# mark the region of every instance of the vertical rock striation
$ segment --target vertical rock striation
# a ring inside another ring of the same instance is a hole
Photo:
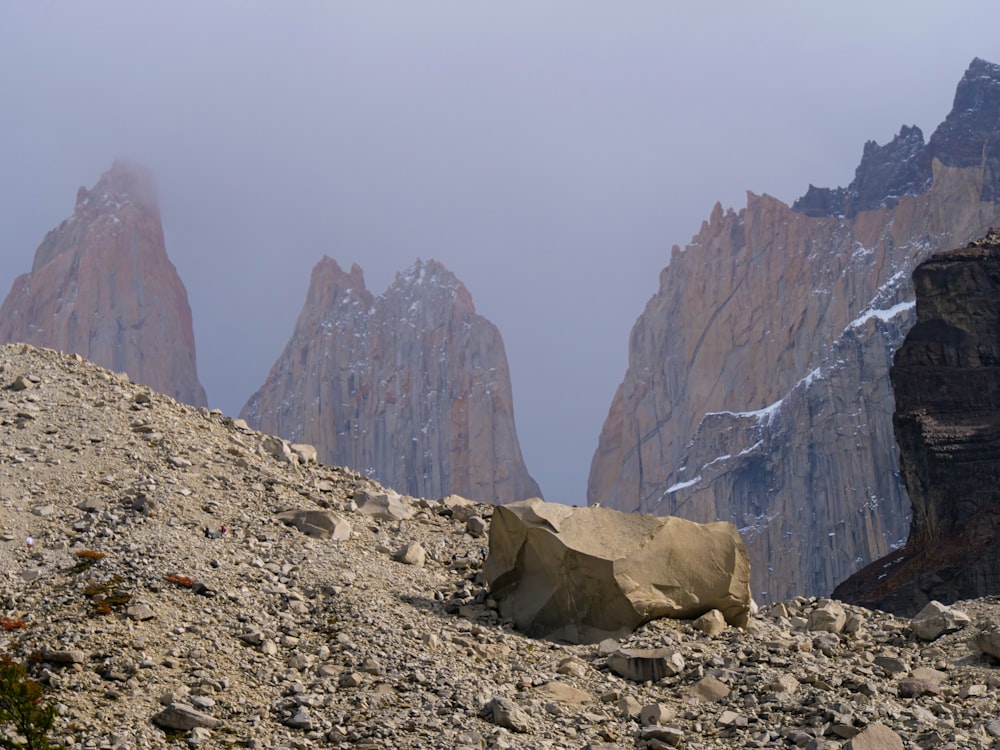
[[[197,377],[193,325],[186,290],[167,255],[152,176],[142,166],[118,160],[91,190],[79,188],[74,214],[45,236],[35,255],[31,271],[16,278],[0,310],[0,342],[24,342],[78,354],[109,369],[126,372],[134,380],[191,405],[206,405],[206,394]]]
[[[1000,594],[1000,235],[994,230],[983,240],[963,249],[934,255],[914,270],[917,322],[895,355],[890,374],[895,394],[894,430],[899,444],[901,471],[913,506],[910,534],[905,547],[863,569],[835,589],[838,598],[911,616],[933,599],[948,603],[961,599]]]
[[[751,560],[753,592],[765,602],[802,594],[825,594],[856,569],[903,543],[909,521],[909,502],[898,473],[891,417],[894,405],[888,374],[891,357],[915,319],[911,273],[916,264],[938,250],[963,244],[1000,220],[990,146],[1000,137],[1000,67],[975,59],[958,88],[953,111],[925,145],[918,129],[905,127],[889,147],[868,144],[852,185],[820,196],[815,187],[791,208],[774,198],[749,194],[746,207],[737,213],[717,206],[684,252],[675,247],[655,293],[631,331],[628,370],[613,399],[591,467],[587,501],[626,510],[678,515],[696,521],[732,521],[742,530]]]
[[[346,273],[329,257],[315,265],[305,303],[291,338],[260,390],[244,405],[241,415],[257,428],[317,446],[322,461],[362,469],[382,483],[417,497],[437,497],[454,493],[482,501],[503,503],[539,495],[539,488],[525,468],[516,435],[508,367],[501,337],[495,326],[477,314],[468,291],[451,272],[435,261],[419,262],[398,276],[382,297],[374,297],[365,287],[362,271],[356,264]]]

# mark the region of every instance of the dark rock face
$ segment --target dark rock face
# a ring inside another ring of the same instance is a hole
[[[809,216],[839,216],[854,217],[859,211],[896,206],[902,196],[919,194],[929,189],[932,180],[931,153],[925,147],[923,135],[919,128],[904,126],[896,137],[888,144],[881,146],[874,141],[867,142],[853,181],[847,188],[820,188],[810,185],[806,195],[794,202],[793,209]]]
[[[388,486],[414,496],[435,498],[454,493],[485,502],[503,503],[540,495],[540,490],[525,468],[516,435],[509,372],[502,340],[496,327],[475,312],[471,295],[452,273],[435,261],[419,262],[397,277],[385,294],[376,298],[366,289],[362,270],[355,264],[348,274],[328,257],[314,267],[308,295],[291,338],[260,390],[245,405],[240,415],[257,428],[316,446],[322,462],[361,469]]]
[[[69,352],[74,352],[106,368],[127,373],[134,380],[196,407],[206,405],[206,394],[197,377],[194,332],[186,291],[166,251],[153,180],[149,172],[136,164],[117,161],[91,190],[80,187],[73,216],[48,233],[36,252],[31,272],[17,277],[0,310],[0,342],[23,342]]]
[[[961,599],[1000,593],[1000,234],[993,232],[983,240],[963,249],[937,254],[917,267],[912,276],[917,297],[917,322],[897,352],[890,373],[896,401],[894,427],[899,446],[901,471],[914,509],[907,546],[870,565],[840,585],[834,593],[838,598],[911,616],[932,599],[948,603]]]
[[[809,186],[807,193],[793,203],[793,209],[808,216],[844,216],[851,219],[859,212],[895,206],[902,196],[921,194],[929,190],[932,183],[932,164],[935,159],[947,167],[965,168],[985,165],[980,191],[982,201],[995,201],[1000,193],[1000,66],[977,58],[972,62],[958,85],[952,109],[925,146],[922,132],[916,127],[904,127],[890,143],[882,147],[873,141],[866,142],[860,164],[850,185],[834,189]]]
[[[1000,223],[1000,204],[982,199],[984,180],[992,168],[984,140],[979,151],[986,154],[975,166],[951,166],[933,158],[931,188],[848,216],[841,207],[834,216],[809,216],[773,198],[749,194],[745,209],[725,211],[719,204],[685,250],[676,248],[660,277],[659,288],[633,327],[629,344],[629,367],[612,401],[591,466],[587,502],[621,510],[674,515],[698,522],[732,521],[742,532],[752,564],[752,591],[759,602],[775,601],[798,595],[825,595],[860,567],[904,545],[910,522],[910,502],[899,474],[892,419],[895,405],[888,373],[893,355],[915,320],[911,275],[916,265],[934,253],[962,245]],[[912,153],[922,138],[917,130],[905,128],[888,153],[869,145],[864,172],[884,177],[857,180],[858,194],[878,195],[868,184],[894,185],[895,194],[912,181],[904,168],[894,172],[890,152]]]

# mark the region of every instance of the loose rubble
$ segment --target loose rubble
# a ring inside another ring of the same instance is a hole
[[[690,620],[655,619],[624,638],[573,646],[526,637],[502,619],[483,578],[484,540],[467,527],[473,516],[489,525],[494,509],[465,501],[410,498],[393,493],[352,470],[314,464],[302,449],[273,452],[274,442],[217,412],[190,408],[71,356],[14,345],[0,348],[0,650],[25,663],[59,710],[52,739],[76,750],[188,747],[575,749],[669,748],[975,748],[992,746],[1000,734],[1000,600],[989,598],[956,603],[938,612],[949,625],[930,641],[911,620],[823,599],[797,598],[754,612],[745,628],[729,627],[718,614]],[[360,513],[358,499],[392,495],[376,516]],[[401,552],[423,550],[423,564],[408,564]],[[227,527],[217,539],[203,532]]]

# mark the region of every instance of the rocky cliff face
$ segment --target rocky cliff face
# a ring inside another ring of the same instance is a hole
[[[894,428],[899,443],[901,472],[914,509],[906,547],[868,566],[836,589],[837,597],[911,615],[932,599],[951,602],[960,598],[1000,593],[1000,418],[1000,234],[993,232],[987,238],[966,248],[938,254],[917,267],[913,275],[916,297],[917,322],[894,357],[890,374],[895,396]]]
[[[47,234],[36,252],[31,272],[17,277],[0,310],[0,342],[21,341],[81,355],[109,369],[126,372],[134,380],[192,405],[206,405],[206,394],[197,377],[195,347],[191,313],[184,286],[167,255],[152,176],[140,166],[118,160],[91,190],[80,187],[73,215]]]
[[[904,129],[891,147],[867,146],[856,179],[842,194],[857,195],[846,209],[840,197],[835,211],[820,211],[804,197],[792,208],[769,196],[748,195],[747,206],[737,213],[718,206],[684,252],[675,247],[656,292],[632,329],[628,372],[613,399],[591,467],[587,501],[621,509],[680,515],[695,521],[730,520],[741,528],[751,557],[754,595],[767,602],[798,594],[825,594],[854,570],[903,543],[909,521],[909,503],[898,475],[891,417],[894,407],[888,373],[891,356],[915,319],[910,275],[916,264],[938,250],[958,246],[1000,221],[989,147],[1000,134],[1000,68],[976,59],[960,84],[953,111],[924,148],[917,129]],[[922,163],[930,155],[930,179],[924,184]],[[980,159],[972,164],[962,159],[979,149]]]
[[[376,298],[366,289],[361,269],[355,264],[347,274],[331,259],[325,258],[314,268],[308,295],[291,339],[260,390],[245,405],[241,414],[250,424],[290,439],[315,444],[323,462],[360,469],[388,485],[415,496],[438,497],[453,493],[488,502],[502,503],[539,495],[539,488],[525,468],[516,436],[509,373],[502,341],[496,327],[476,313],[468,290],[445,268],[435,261],[419,262],[398,276],[383,296]]]

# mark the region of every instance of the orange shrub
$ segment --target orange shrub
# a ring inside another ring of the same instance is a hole
[[[95,562],[105,557],[104,553],[94,550],[87,549],[83,550],[74,551],[74,555],[82,560],[90,562]]]

